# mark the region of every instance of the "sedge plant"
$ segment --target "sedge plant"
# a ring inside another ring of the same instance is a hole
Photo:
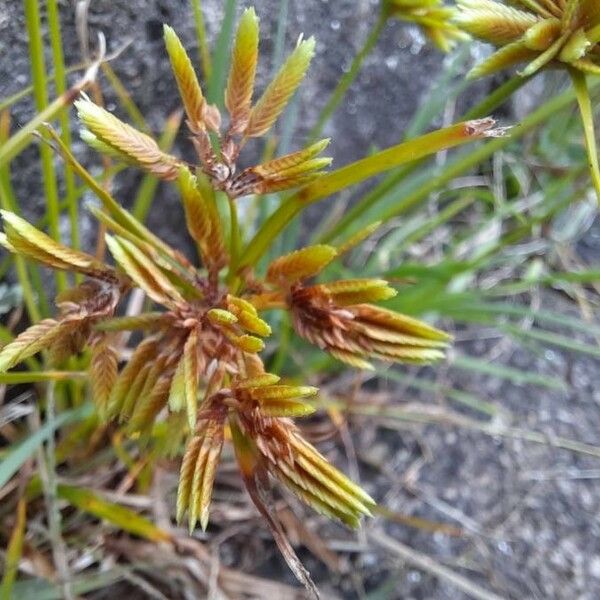
[[[315,39],[301,39],[256,102],[253,96],[258,57],[259,23],[253,8],[244,11],[237,29],[224,97],[225,115],[206,99],[191,60],[174,30],[164,26],[165,46],[182,103],[195,156],[182,158],[164,151],[154,140],[82,95],[76,104],[84,140],[96,150],[118,162],[138,168],[177,187],[188,234],[197,246],[198,262],[189,261],[182,252],[164,242],[122,206],[81,166],[58,134],[46,127],[52,146],[102,202],[91,210],[107,232],[105,242],[115,264],[60,243],[13,212],[3,210],[4,231],[0,243],[14,254],[62,272],[77,273],[85,279],[74,287],[60,290],[56,298],[57,314],[34,323],[0,351],[0,373],[42,352],[47,365],[62,365],[73,356],[90,353],[88,376],[96,411],[102,420],[119,424],[125,436],[152,446],[158,425],[167,430],[168,451],[176,454],[183,447],[176,510],[178,523],[187,515],[189,529],[208,524],[212,490],[223,445],[231,439],[247,492],[271,529],[280,550],[297,577],[316,595],[315,587],[286,538],[266,496],[272,479],[277,481],[312,508],[353,528],[375,509],[375,500],[336,468],[304,437],[294,419],[314,413],[315,387],[286,382],[267,370],[262,353],[272,331],[262,312],[275,309],[289,313],[295,333],[338,360],[358,369],[373,369],[373,362],[427,364],[443,358],[451,336],[426,323],[379,305],[397,293],[385,278],[314,279],[374,230],[370,226],[338,245],[316,244],[273,259],[264,271],[258,263],[283,228],[310,203],[399,165],[469,141],[502,134],[491,119],[462,122],[387,149],[338,170],[326,172],[331,160],[320,156],[329,140],[320,140],[303,149],[242,169],[238,159],[247,143],[268,133],[305,76],[314,53]],[[245,197],[296,189],[247,244],[238,217],[238,205]],[[122,306],[134,291],[148,297],[148,311],[123,315]],[[142,331],[141,341],[127,349],[124,332]]]

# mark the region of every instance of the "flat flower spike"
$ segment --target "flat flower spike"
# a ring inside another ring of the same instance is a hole
[[[336,283],[330,285],[334,293],[328,291],[328,284],[294,288],[289,296],[289,305],[292,312],[292,320],[295,331],[302,337],[326,351],[338,359],[358,368],[371,369],[370,359],[412,364],[426,364],[443,358],[445,349],[449,344],[450,336],[416,319],[370,304],[360,302],[369,297],[383,299],[395,291],[374,279],[372,286],[341,281],[336,294]]]
[[[126,162],[131,163],[162,179],[169,180],[176,179],[181,162],[175,157],[163,152],[152,138],[125,123],[101,107],[86,99],[75,101],[79,119],[90,133],[84,134],[83,139],[98,150],[107,152],[113,156],[119,157]]]
[[[269,484],[278,482],[316,511],[354,528],[375,509],[374,499],[335,467],[307,441],[292,420],[312,414],[319,406],[316,387],[286,380],[266,372],[262,353],[273,330],[260,310],[288,310],[297,334],[356,368],[371,368],[371,360],[423,364],[442,358],[451,338],[428,324],[374,304],[393,298],[397,291],[383,278],[350,278],[327,282],[321,277],[330,263],[362,242],[379,224],[364,228],[337,247],[321,244],[305,247],[273,260],[264,274],[251,240],[244,253],[236,203],[243,196],[297,188],[322,176],[331,159],[322,156],[329,139],[246,168],[238,159],[245,144],[269,131],[303,80],[315,51],[315,41],[301,39],[257,102],[253,103],[259,41],[258,19],[253,8],[243,12],[236,34],[224,102],[228,115],[207,103],[190,58],[173,28],[164,27],[165,45],[185,112],[195,159],[183,161],[163,151],[157,142],[84,97],[76,102],[84,140],[94,149],[165,180],[176,182],[187,229],[198,250],[196,263],[160,239],[118,203],[74,157],[55,131],[48,129],[56,148],[74,172],[98,197],[102,206],[89,209],[106,230],[105,240],[112,266],[84,252],[63,246],[13,213],[3,212],[4,228],[0,242],[8,250],[51,267],[85,275],[84,281],[56,296],[56,316],[37,322],[0,349],[0,374],[40,352],[61,369],[68,357],[88,358],[89,391],[101,420],[112,421],[129,441],[137,440],[158,456],[183,454],[177,498],[177,522],[207,528],[216,473],[226,435],[230,433],[240,472],[253,503],[267,523],[289,567],[314,597],[318,592],[290,544],[269,503]],[[533,61],[564,61],[579,72],[597,60],[594,32],[580,21],[582,6],[592,20],[600,18],[596,3],[571,1],[563,19],[555,15],[519,16],[517,26],[497,27],[495,40],[534,54]],[[312,202],[411,158],[473,139],[503,134],[489,118],[459,124],[411,144],[394,147],[345,168],[297,194],[294,200]],[[385,0],[389,10],[418,24],[440,47],[446,48],[460,36],[448,23],[449,8],[437,0]],[[284,220],[278,211],[254,237],[265,248]],[[145,299],[143,313],[126,311],[120,302],[129,291]],[[554,34],[566,28],[573,32],[567,39]],[[184,110],[177,111],[177,125]],[[133,337],[123,332],[140,331]]]
[[[90,277],[116,282],[120,281],[115,270],[97,260],[92,256],[80,251],[74,250],[55,241],[46,234],[39,230],[19,216],[9,211],[0,210],[4,225],[4,237],[0,239],[0,243],[10,251],[35,260],[55,269],[79,272]]]
[[[235,37],[224,99],[228,117],[224,118],[218,107],[207,103],[191,60],[176,32],[169,25],[164,25],[164,41],[177,87],[187,117],[186,121],[197,156],[197,165],[188,164],[163,151],[152,138],[121,121],[109,112],[85,98],[76,102],[80,121],[85,126],[80,137],[99,152],[130,165],[137,166],[164,180],[178,180],[185,209],[188,229],[198,245],[204,262],[214,274],[227,263],[227,256],[217,239],[220,219],[207,192],[223,191],[231,199],[254,194],[266,194],[305,186],[321,176],[332,160],[317,156],[327,143],[319,142],[303,150],[248,168],[240,168],[238,157],[249,139],[265,135],[279,117],[304,78],[315,51],[315,39],[300,39],[296,46],[256,103],[252,104],[259,53],[259,21],[253,8],[249,8],[242,14]]]
[[[188,119],[189,126],[194,133],[204,129],[205,101],[200,85],[190,59],[178,36],[170,26],[164,24],[164,36],[165,46],[171,62],[171,66]]]
[[[275,77],[251,111],[248,124],[244,132],[245,137],[257,137],[265,135],[285,108],[294,93],[304,78],[315,52],[315,39],[311,37],[307,40],[300,41],[295,49],[286,60]]]
[[[243,434],[243,439],[252,441],[253,449],[250,455],[252,459],[245,467],[248,478],[261,477],[261,470],[275,477],[288,489],[315,510],[333,519],[338,520],[353,528],[358,528],[361,516],[369,516],[376,505],[373,499],[326,460],[313,446],[303,439],[298,430],[289,419],[263,417],[257,418],[247,414],[241,414],[238,422]],[[238,460],[245,455],[239,452]]]
[[[203,531],[207,528],[209,516],[209,509],[217,466],[219,461],[224,439],[224,413],[222,412],[213,417],[199,421],[196,431],[188,443],[182,463],[180,473],[180,479],[177,497],[177,522],[181,523],[187,510],[189,517],[189,530],[191,534],[199,520]]]
[[[230,114],[230,134],[242,133],[247,125],[250,112],[256,72],[258,59],[259,29],[259,21],[253,8],[249,8],[244,11],[239,23],[233,50],[231,67],[225,93],[225,105]]]
[[[278,258],[269,265],[266,278],[270,283],[293,283],[316,275],[322,271],[337,255],[337,251],[334,247],[326,245],[316,245],[300,249],[289,254]]]

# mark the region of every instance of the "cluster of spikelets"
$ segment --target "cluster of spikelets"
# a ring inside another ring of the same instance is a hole
[[[445,52],[450,51],[456,42],[466,40],[469,36],[458,27],[453,21],[456,14],[456,7],[445,4],[443,0],[383,0],[382,8],[386,15],[417,25],[426,37],[441,50]]]
[[[575,90],[582,120],[591,175],[598,201],[600,202],[600,169],[594,132],[592,105],[586,79],[587,74],[600,75],[600,0],[516,0],[504,3],[497,0],[458,0],[458,15],[455,19],[456,24],[474,37],[492,44],[498,48],[493,54],[472,69],[469,75],[473,77],[485,76],[515,65],[527,63],[519,74],[524,77],[532,76],[545,67],[565,68],[571,77]]]
[[[165,28],[166,46],[187,115],[189,131],[200,161],[194,166],[161,151],[155,142],[85,98],[77,103],[85,139],[96,149],[178,184],[187,228],[198,249],[200,266],[194,265],[175,249],[163,242],[106,194],[98,194],[104,206],[91,209],[107,230],[106,245],[116,265],[111,267],[85,253],[65,247],[11,212],[3,212],[4,228],[0,242],[8,250],[52,268],[82,274],[86,280],[57,297],[58,317],[37,322],[0,351],[0,373],[41,351],[48,351],[49,362],[59,363],[87,348],[91,355],[89,372],[94,400],[101,418],[120,423],[128,435],[149,443],[158,423],[165,424],[173,446],[185,442],[177,501],[177,521],[188,514],[190,531],[198,521],[206,528],[215,474],[225,439],[231,437],[244,481],[252,499],[269,523],[290,566],[304,582],[308,581],[261,496],[271,475],[317,511],[354,527],[376,506],[372,499],[333,466],[306,440],[291,419],[313,413],[316,387],[289,385],[266,371],[260,355],[271,329],[260,313],[267,309],[290,310],[296,332],[340,360],[361,368],[370,368],[369,359],[423,364],[441,358],[450,338],[427,324],[374,305],[396,294],[385,280],[357,279],[320,283],[309,281],[366,235],[358,235],[340,248],[321,245],[304,248],[271,262],[264,279],[248,271],[238,274],[242,282],[229,289],[223,270],[232,265],[218,207],[223,192],[233,202],[240,196],[302,185],[318,176],[328,159],[315,158],[326,142],[236,173],[236,159],[247,139],[267,133],[304,76],[314,49],[313,40],[301,41],[258,101],[252,105],[259,28],[253,9],[244,12],[237,34],[225,100],[230,120],[224,136],[220,134],[220,113],[205,101],[190,60],[173,30]],[[121,301],[134,289],[142,290],[155,306],[153,311],[119,317]],[[123,332],[141,330],[144,337],[131,351],[123,352]]]
[[[600,3],[596,0],[519,0],[509,3],[502,3],[496,0],[458,0],[459,11],[456,21],[460,27],[475,37],[499,47],[497,51],[474,68],[470,75],[474,77],[483,76],[520,63],[528,63],[521,72],[525,76],[531,75],[547,65],[570,67],[587,73],[600,74]]]
[[[162,151],[153,139],[121,121],[107,111],[87,100],[76,101],[80,120],[86,128],[82,135],[86,142],[99,151],[146,170],[165,180],[174,180],[198,165],[202,173],[209,178],[213,189],[224,191],[233,198],[250,194],[275,192],[307,184],[318,176],[323,168],[330,164],[330,158],[317,158],[328,144],[328,140],[322,140],[303,150],[237,172],[236,164],[240,151],[249,140],[266,134],[280,115],[305,75],[314,52],[315,39],[300,40],[275,77],[258,100],[252,104],[257,63],[259,35],[258,20],[253,9],[247,9],[241,18],[233,51],[231,68],[225,94],[225,106],[228,112],[227,127],[222,131],[222,116],[218,108],[206,101],[190,59],[173,29],[168,26],[164,27],[165,44],[187,117],[187,123],[197,155],[197,164],[191,165]],[[218,143],[213,143],[211,136],[217,137]]]

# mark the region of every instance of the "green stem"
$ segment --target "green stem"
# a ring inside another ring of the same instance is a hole
[[[201,0],[191,0],[199,48],[199,57],[205,80],[209,80],[212,75],[212,65],[209,47],[208,47],[205,24],[201,4]]]
[[[46,78],[43,43],[38,0],[25,0],[25,10],[26,24],[29,41],[29,51],[31,63],[31,70],[36,110],[41,112],[48,107],[48,96],[46,86]],[[47,145],[43,144],[40,147],[40,153],[50,234],[56,241],[60,241],[60,217],[58,191],[52,151]],[[65,290],[67,284],[66,273],[57,271],[56,276],[57,291]]]
[[[461,118],[466,120],[486,117],[499,107],[503,105],[513,94],[530,81],[531,77],[524,77],[520,75],[515,75],[488,95],[480,102],[465,113]]]
[[[227,73],[227,64],[229,57],[229,50],[234,26],[235,16],[236,0],[226,0],[224,16],[221,26],[221,30],[217,39],[213,60],[211,75],[208,86],[208,91],[207,95],[209,102],[216,104],[220,107],[223,105],[223,94]]]
[[[0,101],[0,112],[10,107],[17,102],[29,96],[33,91],[33,86],[29,85],[18,92]],[[80,70],[85,69],[86,65],[81,63],[67,67],[64,74],[70,74]],[[45,83],[49,82],[50,80],[54,78],[54,74],[46,77]]]
[[[591,44],[594,45],[598,43],[600,43],[600,22],[599,24],[595,26],[591,29],[586,32],[586,37]]]
[[[277,18],[277,25],[274,44],[273,47],[271,73],[271,80],[274,79],[280,67],[283,62],[285,41],[288,18],[288,10],[289,0],[280,0]]]
[[[48,24],[54,67],[55,92],[57,96],[63,95],[67,89],[66,72],[63,51],[57,0],[48,0],[47,4]],[[65,164],[64,169],[65,194],[70,222],[71,246],[76,249],[80,247],[79,235],[79,228],[78,205],[74,174],[69,165]],[[61,136],[66,146],[71,147],[71,136],[68,111],[63,111],[60,116]]]
[[[284,201],[259,230],[246,249],[241,263],[241,267],[255,264],[263,255],[277,235],[290,223],[293,218],[307,206],[315,202],[376,175],[398,166],[458,145],[481,138],[486,133],[469,122],[461,123],[427,134],[376,153],[370,156],[324,175]]]
[[[242,243],[237,210],[236,199],[227,196],[230,210],[230,253],[229,276],[231,278],[235,276],[238,267]]]
[[[108,62],[103,62],[101,65],[102,72],[106,77],[110,85],[113,89],[131,121],[138,129],[145,133],[149,133],[149,127],[142,113],[131,97],[127,89]]]
[[[0,384],[9,384],[13,385],[27,383],[33,383],[50,381],[83,380],[87,380],[88,374],[84,371],[26,371],[22,372],[18,372],[4,373],[0,374]]]
[[[387,16],[382,12],[374,26],[367,37],[363,45],[355,56],[348,71],[342,76],[323,109],[320,114],[317,122],[308,135],[309,143],[316,140],[320,135],[324,127],[344,97],[347,91],[360,72],[364,61],[375,46],[387,21]]]
[[[343,232],[351,224],[360,222],[361,217],[380,199],[419,167],[425,159],[402,167],[389,175],[360,201],[355,204],[343,217],[339,219],[335,226],[319,238],[319,242],[324,243],[330,242]],[[475,119],[487,116],[504,103],[511,95],[526,83],[530,79],[519,76],[515,76],[498,88],[476,106],[472,108],[461,118],[468,119]]]
[[[44,297],[44,303],[36,301],[34,290],[28,272],[26,263],[23,257],[17,254],[14,258],[17,276],[30,322],[35,323],[41,319],[41,316],[39,304],[46,304]],[[10,184],[10,177],[7,166],[0,168],[0,205],[4,210],[8,210],[12,212],[18,212],[15,199]],[[41,288],[42,293],[44,288]]]
[[[0,147],[0,167],[7,164],[30,144],[32,135],[44,122],[48,122],[54,120],[60,112],[74,100],[81,88],[73,88],[61,96],[58,97],[42,111],[37,114],[25,125],[7,140],[7,142]]]
[[[151,208],[160,181],[156,176],[149,174],[145,174],[140,184],[135,198],[133,204],[132,214],[139,221],[144,222]],[[159,147],[166,152],[170,152],[180,127],[183,114],[181,111],[177,111],[168,117],[162,134],[158,141]]]
[[[404,213],[429,197],[430,194],[445,185],[458,176],[486,160],[496,152],[522,137],[527,133],[545,121],[554,114],[567,107],[574,99],[573,91],[567,91],[553,98],[512,129],[510,135],[490,141],[449,164],[438,174],[433,177],[429,176],[426,182],[417,189],[403,197],[400,201],[378,215],[378,219],[385,221]]]
[[[600,203],[600,170],[597,151],[593,119],[593,112],[588,88],[585,74],[578,70],[574,69],[569,69],[579,107],[582,120],[585,140],[592,180],[596,193],[598,202]]]

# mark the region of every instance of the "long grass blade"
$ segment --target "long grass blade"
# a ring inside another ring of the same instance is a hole
[[[598,202],[600,205],[600,172],[593,119],[593,111],[588,87],[585,74],[578,70],[574,69],[569,70],[573,84],[583,124],[585,143],[588,156],[590,170],[593,184],[596,192]]]
[[[48,93],[46,87],[46,71],[44,57],[43,40],[38,0],[25,0],[25,13],[29,44],[29,51],[31,62],[31,71],[34,90],[34,98],[37,111],[41,112],[48,107]],[[60,218],[58,188],[53,159],[52,151],[48,146],[41,144],[40,149],[40,154],[46,204],[50,235],[55,241],[60,241]],[[67,285],[67,278],[66,273],[56,271],[56,282],[58,291],[64,290]]]
[[[38,430],[10,449],[0,464],[0,488],[6,484],[10,479],[20,468],[50,436],[54,435],[56,431],[65,425],[83,420],[92,414],[93,409],[91,405],[87,404],[75,409],[66,411],[57,416],[54,420],[47,422]]]
[[[17,504],[16,521],[8,545],[5,558],[4,571],[0,585],[0,600],[9,600],[13,597],[12,592],[22,553],[26,527],[26,501],[22,497]]]
[[[56,487],[58,496],[83,511],[89,513],[114,525],[119,529],[155,542],[169,541],[171,537],[169,533],[155,525],[149,520],[125,507],[105,499],[100,495],[89,489],[68,485],[60,484]]]
[[[55,92],[57,96],[63,95],[67,89],[67,82],[63,51],[57,0],[47,0],[47,13],[48,25],[54,68],[54,76]],[[65,196],[69,214],[71,241],[71,247],[78,249],[80,245],[79,238],[79,229],[78,206],[74,174],[69,165],[64,164],[64,176]],[[60,115],[61,136],[66,146],[71,148],[71,133],[68,112],[63,110]]]
[[[191,0],[193,11],[199,50],[199,58],[205,80],[210,80],[212,73],[212,61],[207,40],[206,30],[202,8],[202,0]]]
[[[235,18],[236,0],[225,0],[224,5],[224,15],[214,51],[210,78],[208,84],[207,97],[210,102],[220,107],[223,106],[224,99],[223,95],[227,74],[227,66],[234,27]]]
[[[463,144],[487,136],[492,120],[459,123],[392,147],[324,175],[283,202],[257,233],[244,252],[244,258],[240,266],[253,265],[264,253],[272,241],[290,222],[293,218],[307,206],[315,202],[376,175],[398,166],[455,146]]]

